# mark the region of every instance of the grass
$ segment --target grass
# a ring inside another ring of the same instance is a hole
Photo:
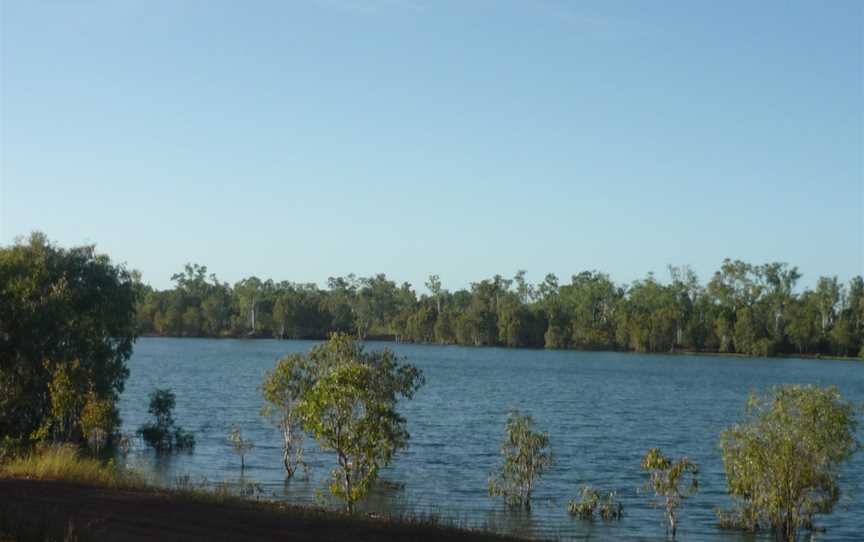
[[[188,476],[177,478],[171,488],[158,487],[147,480],[141,473],[83,455],[76,447],[68,445],[44,447],[0,464],[0,478],[58,481],[158,495],[176,502],[193,502],[217,506],[248,507],[280,513],[293,519],[311,521],[325,532],[331,527],[341,526],[359,530],[375,538],[391,539],[400,533],[414,539],[430,540],[439,538],[446,534],[474,535],[473,539],[492,540],[514,540],[514,538],[494,533],[488,529],[478,529],[446,521],[433,514],[408,514],[375,516],[358,514],[353,515],[317,506],[302,506],[264,498],[264,491],[254,482],[248,481],[237,483],[224,482],[211,484],[205,480],[195,483]],[[11,502],[0,502],[0,542],[30,540],[76,542],[89,540],[88,529],[78,529],[71,518],[64,522],[52,509],[37,510],[32,506],[23,508]]]
[[[43,448],[0,465],[0,477],[25,478],[44,480],[61,480],[120,489],[145,489],[149,487],[143,476],[133,471],[116,467],[111,460],[107,463],[97,459],[84,457],[76,447],[69,445],[57,445]]]

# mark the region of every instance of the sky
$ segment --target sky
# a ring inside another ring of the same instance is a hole
[[[233,282],[248,276],[324,284],[329,276],[385,274],[418,287],[434,272],[452,290],[498,273],[509,277],[522,268],[535,283],[552,271],[565,281],[582,270],[602,270],[624,284],[653,272],[665,280],[667,264],[689,264],[705,282],[727,257],[757,263],[781,261],[800,267],[803,286],[812,286],[821,274],[846,280],[864,272],[864,136],[864,56],[864,6],[861,2],[469,1],[355,0],[262,1],[0,0],[0,245],[38,229],[62,246],[89,244],[143,274],[144,281],[163,289],[187,261],[203,264],[221,280]]]

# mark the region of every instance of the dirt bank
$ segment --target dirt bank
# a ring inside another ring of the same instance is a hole
[[[371,541],[444,540],[448,541],[515,540],[507,538],[426,524],[409,524],[362,518],[350,518],[343,515],[304,508],[238,502],[212,503],[168,492],[118,490],[59,481],[19,479],[0,479],[0,540],[28,540],[63,539],[63,532],[71,529],[75,536],[65,536],[70,540],[131,541],[188,541],[201,540],[250,541],[273,540],[308,541]]]

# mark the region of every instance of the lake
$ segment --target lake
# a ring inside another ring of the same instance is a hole
[[[754,538],[717,530],[714,509],[729,505],[718,444],[720,432],[740,418],[748,392],[783,383],[835,384],[847,400],[864,401],[864,366],[861,362],[530,350],[413,345],[369,342],[366,350],[389,347],[425,372],[426,384],[411,401],[400,404],[412,436],[408,449],[401,452],[381,476],[392,483],[377,489],[362,507],[368,510],[420,514],[433,513],[462,525],[481,526],[529,537],[551,537],[567,540],[664,539],[662,510],[650,507],[639,462],[649,448],[660,447],[666,456],[686,455],[700,465],[700,491],[685,503],[678,534],[681,540],[750,540]],[[130,375],[120,402],[124,431],[133,431],[147,420],[148,395],[155,387],[170,388],[177,394],[175,421],[197,437],[195,452],[158,458],[138,444],[127,460],[147,469],[166,485],[187,474],[193,480],[238,481],[241,463],[226,441],[229,430],[236,422],[257,447],[246,457],[245,479],[257,482],[269,495],[299,503],[313,503],[335,460],[332,453],[320,452],[308,438],[306,459],[312,468],[309,477],[284,482],[279,433],[259,412],[262,402],[258,388],[266,371],[285,353],[309,351],[315,341],[174,339],[141,338],[129,363]],[[555,465],[539,484],[531,514],[508,514],[500,500],[487,497],[487,478],[499,463],[499,450],[507,414],[513,408],[532,414],[539,429],[549,432]],[[864,454],[858,454],[843,472],[844,500],[831,516],[819,518],[826,531],[819,540],[861,540],[864,523]],[[589,522],[569,517],[566,502],[577,496],[581,483],[616,491],[624,506],[624,518],[617,522]]]

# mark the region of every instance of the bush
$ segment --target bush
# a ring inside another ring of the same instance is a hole
[[[683,504],[683,500],[692,495],[698,490],[698,466],[685,456],[676,461],[666,458],[658,448],[651,448],[641,463],[641,468],[649,473],[649,479],[647,485],[662,502],[657,504],[663,507],[672,539],[676,536],[678,521],[678,509]]]
[[[580,494],[580,501],[575,501],[571,500],[568,505],[568,510],[571,515],[577,516],[582,519],[593,520],[596,513],[602,520],[615,520],[620,519],[623,515],[623,505],[617,501],[615,492],[608,492],[604,497],[595,489],[587,485],[581,487]]]
[[[783,541],[794,541],[800,529],[813,529],[814,515],[830,513],[840,497],[839,474],[840,466],[858,450],[860,445],[856,438],[857,423],[855,404],[843,400],[836,388],[823,388],[816,386],[787,385],[772,388],[763,396],[750,394],[744,421],[722,432],[721,447],[729,492],[736,501],[736,509],[719,513],[721,527],[751,530],[773,529],[776,539]]]
[[[245,467],[245,455],[254,448],[254,443],[249,440],[243,438],[241,429],[238,425],[234,425],[229,434],[228,440],[232,447],[232,451],[241,457],[241,472]]]
[[[503,462],[498,473],[490,478],[488,488],[489,496],[502,496],[509,507],[530,509],[531,496],[537,481],[552,464],[552,458],[549,448],[549,438],[547,433],[541,433],[533,430],[534,422],[530,416],[514,411],[509,415],[505,428],[506,436],[501,448]]]
[[[173,410],[175,406],[175,394],[169,389],[157,389],[149,395],[150,401],[148,412],[155,417],[155,423],[146,423],[139,428],[138,432],[146,443],[158,453],[185,450],[191,450],[195,444],[194,436],[184,431],[182,427],[175,426],[173,415]]]

